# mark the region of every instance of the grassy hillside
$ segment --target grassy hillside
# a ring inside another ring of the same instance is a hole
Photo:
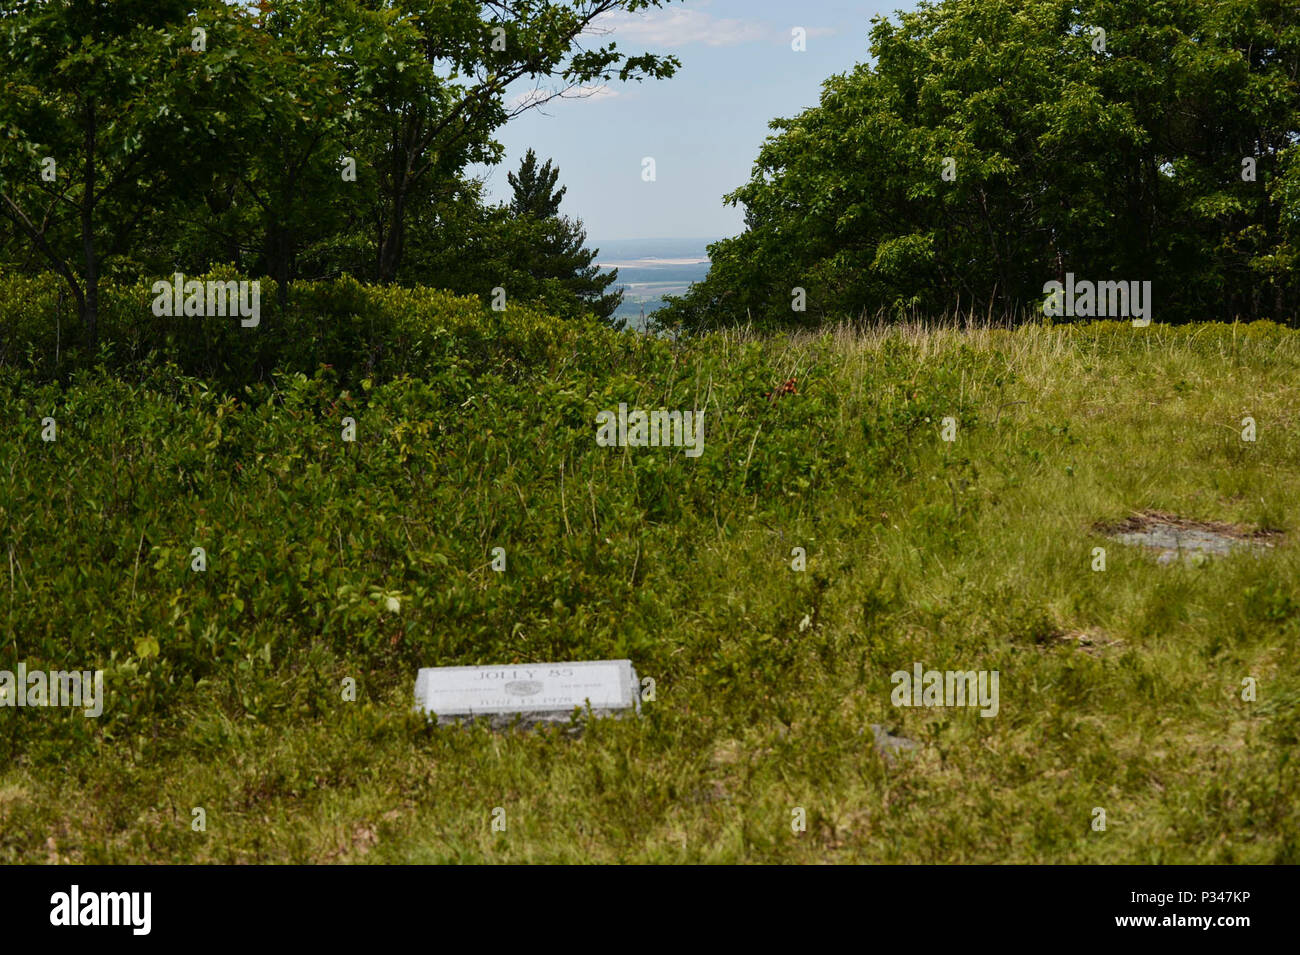
[[[103,668],[110,699],[98,720],[65,710],[0,708],[0,862],[855,861],[906,862],[1300,862],[1300,789],[1294,751],[1300,726],[1300,559],[1300,336],[1275,326],[1025,328],[1014,332],[916,329],[749,339],[734,333],[678,342],[621,334],[512,309],[501,317],[435,293],[350,291],[359,304],[335,316],[356,338],[330,343],[269,316],[265,338],[293,351],[262,356],[287,371],[251,387],[197,367],[214,352],[115,348],[66,370],[15,343],[0,371],[0,668]],[[641,720],[594,721],[579,733],[433,728],[409,710],[418,666],[629,657],[657,686]],[[1269,552],[1166,565],[1093,529],[1145,509],[1280,531]],[[705,409],[705,450],[598,448],[594,416],[617,406]],[[925,668],[1000,671],[1000,712],[893,707],[891,672]],[[886,760],[873,745],[873,723],[920,744]],[[504,575],[488,567],[494,546],[508,551]],[[207,572],[189,569],[194,546],[206,548]],[[807,571],[790,569],[794,546],[807,548]],[[1240,699],[1244,677],[1258,680],[1258,701]],[[1257,420],[1258,441],[1240,440],[1246,415]],[[791,831],[793,808],[807,810],[807,832]],[[941,441],[940,421],[957,419],[956,441]],[[41,441],[43,417],[57,420],[57,440]],[[344,416],[356,419],[357,441],[341,440]],[[1096,546],[1107,548],[1106,570],[1091,570]],[[191,829],[195,806],[206,810],[206,832]],[[1092,830],[1094,807],[1106,809],[1107,830]],[[490,828],[495,807],[505,809],[506,832]],[[344,679],[357,680],[357,701],[343,700]],[[371,333],[396,344],[368,353]],[[795,392],[766,397],[791,377]]]

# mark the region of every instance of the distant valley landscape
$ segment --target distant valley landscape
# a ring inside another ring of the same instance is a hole
[[[706,246],[717,240],[710,238],[690,239],[657,238],[592,241],[590,246],[599,250],[597,261],[603,271],[618,269],[618,286],[624,289],[624,301],[614,313],[615,318],[627,320],[629,327],[642,327],[641,315],[649,316],[663,306],[663,295],[682,295],[692,283],[702,280],[710,268]]]

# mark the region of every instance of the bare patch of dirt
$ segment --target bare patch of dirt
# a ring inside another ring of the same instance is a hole
[[[1112,639],[1099,628],[1094,627],[1083,630],[1074,629],[1063,632],[1057,638],[1058,643],[1065,644],[1072,644],[1079,650],[1094,656],[1098,656],[1108,650],[1117,649],[1124,645],[1124,641],[1116,638]]]
[[[1223,522],[1189,520],[1170,513],[1146,509],[1120,521],[1097,522],[1092,529],[1127,544],[1160,550],[1159,563],[1169,563],[1181,555],[1185,558],[1195,558],[1210,555],[1225,555],[1235,550],[1250,550],[1258,553],[1273,546],[1282,536],[1280,531],[1269,529],[1253,530],[1245,526]]]

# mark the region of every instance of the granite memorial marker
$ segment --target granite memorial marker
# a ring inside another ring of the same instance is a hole
[[[629,711],[640,714],[639,680],[630,660],[613,660],[485,666],[423,668],[418,671],[415,690],[416,709],[436,717],[439,725],[482,719],[499,729],[519,720],[521,724],[568,723],[576,710],[587,711],[588,703],[594,716],[619,716]]]

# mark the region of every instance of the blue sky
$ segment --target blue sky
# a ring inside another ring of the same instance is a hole
[[[617,15],[606,24],[622,52],[673,53],[683,64],[670,80],[610,85],[588,97],[556,101],[516,117],[498,136],[508,152],[499,166],[472,170],[488,177],[490,196],[507,200],[510,190],[506,179],[529,146],[559,166],[561,184],[568,188],[560,211],[582,219],[592,240],[659,237],[714,238],[739,233],[743,227],[743,211],[722,205],[722,196],[745,182],[772,118],[793,115],[818,102],[822,80],[866,60],[870,17],[913,5],[901,0],[679,0],[656,12]],[[807,52],[791,50],[791,29],[799,25],[807,31]],[[655,158],[657,181],[642,182],[642,158]]]

